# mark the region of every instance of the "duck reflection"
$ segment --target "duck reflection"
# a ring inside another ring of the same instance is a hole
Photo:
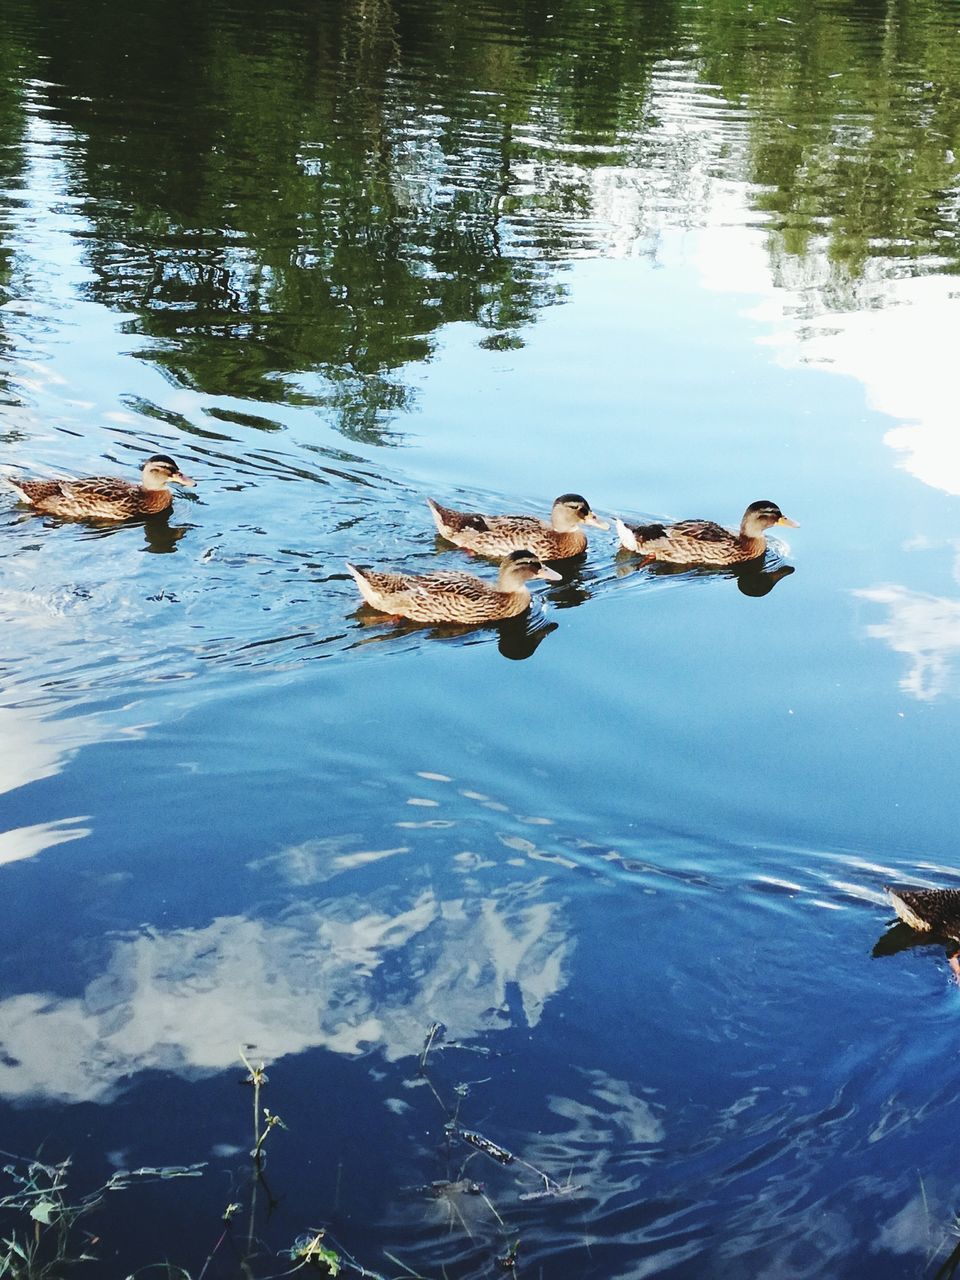
[[[960,889],[891,887],[887,885],[886,890],[899,921],[885,932],[875,943],[872,953],[874,957],[890,955],[919,946],[940,945],[945,946],[947,959],[956,981],[960,986]]]
[[[495,631],[498,638],[498,649],[502,656],[511,660],[522,660],[531,657],[547,636],[558,629],[558,624],[546,619],[541,612],[530,610],[520,616],[506,619],[500,622],[474,625],[447,623],[432,626],[403,619],[397,619],[385,624],[383,616],[373,616],[361,607],[352,616],[363,629],[377,628],[372,634],[365,635],[358,643],[367,644],[425,637],[431,640],[459,640],[464,644],[480,643]]]
[[[152,517],[143,521],[143,527],[145,538],[145,551],[154,554],[169,554],[177,550],[177,544],[193,526],[189,525],[171,525],[168,519],[163,517]]]
[[[722,578],[733,580],[741,594],[749,597],[758,598],[768,595],[781,580],[792,575],[795,568],[776,559],[759,559],[741,564],[723,567],[677,565],[662,561],[646,562],[636,559],[633,553],[622,549],[618,552],[616,573],[619,578],[640,572],[651,578],[681,578],[692,581]]]
[[[530,658],[546,637],[558,628],[558,624],[544,619],[541,615],[533,616],[529,613],[519,618],[509,619],[499,624],[498,630],[499,634],[498,648],[503,657],[513,660],[522,660]]]
[[[179,542],[194,525],[170,525],[168,512],[155,515],[144,517],[136,517],[110,525],[99,525],[86,529],[81,536],[86,540],[95,540],[110,538],[130,529],[139,528],[143,530],[145,545],[143,549],[147,552],[164,554],[174,552]]]
[[[586,552],[562,561],[551,562],[551,567],[557,572],[559,580],[548,587],[543,595],[551,604],[560,609],[577,607],[589,600],[594,593],[593,587],[599,576],[597,569],[588,565]]]

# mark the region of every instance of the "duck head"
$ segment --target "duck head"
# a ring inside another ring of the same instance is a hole
[[[142,464],[142,482],[144,489],[157,489],[164,488],[172,481],[187,487],[194,487],[196,482],[190,477],[181,472],[178,465],[170,456],[157,454],[150,457]]]
[[[551,515],[551,525],[557,532],[571,532],[581,524],[591,525],[603,530],[609,529],[609,524],[601,519],[592,511],[588,502],[582,495],[571,493],[560,495],[554,502]]]

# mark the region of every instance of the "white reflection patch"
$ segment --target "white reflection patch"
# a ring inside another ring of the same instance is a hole
[[[106,1101],[137,1072],[158,1067],[193,1078],[234,1067],[239,1043],[253,1044],[269,1060],[319,1046],[347,1056],[377,1048],[390,1060],[420,1054],[426,1029],[441,1020],[456,1040],[486,1029],[517,991],[527,1025],[537,1024],[546,1001],[563,987],[571,948],[558,905],[538,899],[543,887],[511,886],[484,900],[443,900],[426,890],[394,915],[372,909],[359,899],[340,899],[287,912],[280,922],[224,916],[201,928],[164,932],[148,929],[116,941],[106,971],[89,982],[81,998],[62,998],[35,991],[0,1001],[0,1094],[8,1098]]]
[[[953,664],[960,649],[960,601],[952,598],[923,594],[898,585],[888,585],[856,591],[856,597],[888,607],[887,622],[867,626],[867,635],[884,641],[895,651],[906,655],[912,660],[910,669],[899,683],[902,690],[921,701],[930,701],[941,695],[951,682]]]

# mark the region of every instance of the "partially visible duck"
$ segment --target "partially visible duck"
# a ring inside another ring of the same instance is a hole
[[[445,507],[431,499],[427,500],[440,535],[456,545],[486,556],[499,558],[515,550],[528,550],[544,561],[555,561],[579,555],[586,549],[587,539],[580,526],[589,525],[605,530],[610,526],[592,511],[588,502],[582,495],[570,493],[559,496],[554,502],[549,523],[537,517],[528,515],[490,515],[462,512]]]
[[[7,480],[23,501],[32,505],[36,511],[66,519],[84,519],[117,521],[160,513],[171,507],[173,496],[167,486],[171,481],[192,488],[196,481],[181,472],[177,463],[170,456],[157,454],[143,462],[140,484],[114,477],[88,477],[76,479]]]
[[[783,515],[776,503],[758,500],[747,507],[737,532],[707,520],[685,520],[670,524],[632,525],[617,518],[616,525],[621,544],[626,549],[644,554],[648,559],[679,564],[723,566],[751,560],[764,555],[766,548],[765,530],[774,525],[797,527],[797,522]]]
[[[354,578],[365,602],[377,611],[421,622],[481,623],[519,616],[531,605],[531,596],[526,584],[535,577],[558,582],[562,575],[546,566],[529,550],[516,550],[502,561],[497,581],[493,583],[462,571],[435,572],[424,575],[414,575],[359,568],[348,562],[347,567]]]
[[[949,940],[954,944],[960,943],[960,889],[916,888],[885,886],[897,916],[910,927],[920,932],[930,933],[941,939]],[[947,960],[960,983],[960,956],[955,945]]]

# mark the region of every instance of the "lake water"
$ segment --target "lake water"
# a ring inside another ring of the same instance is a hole
[[[951,1162],[960,1108],[960,996],[939,946],[872,955],[891,918],[884,883],[960,884],[956,853],[960,552],[956,353],[960,321],[960,22],[948,0],[548,2],[341,0],[307,3],[6,0],[0,42],[0,456],[5,474],[135,474],[149,452],[170,453],[197,481],[165,522],[111,527],[56,522],[0,495],[0,933],[0,1197],[12,1195],[26,1159],[73,1160],[66,1199],[75,1204],[119,1170],[203,1164],[199,1177],[148,1180],[112,1194],[69,1237],[107,1280],[166,1260],[194,1279],[287,1272],[293,1243],[323,1228],[351,1274],[457,1280],[515,1272],[535,1280],[933,1276],[953,1251],[960,1182]],[[663,573],[591,530],[589,552],[509,631],[399,626],[362,609],[343,561],[417,570],[487,566],[436,540],[425,497],[476,510],[542,512],[571,489],[607,518],[704,516],[735,525],[748,502],[771,498],[801,526],[771,544],[763,574]],[[266,1184],[251,1181],[252,1111],[240,1051],[270,1075],[260,1100],[288,1126],[267,1133]],[[25,1211],[6,1206],[0,1235],[34,1233]]]

